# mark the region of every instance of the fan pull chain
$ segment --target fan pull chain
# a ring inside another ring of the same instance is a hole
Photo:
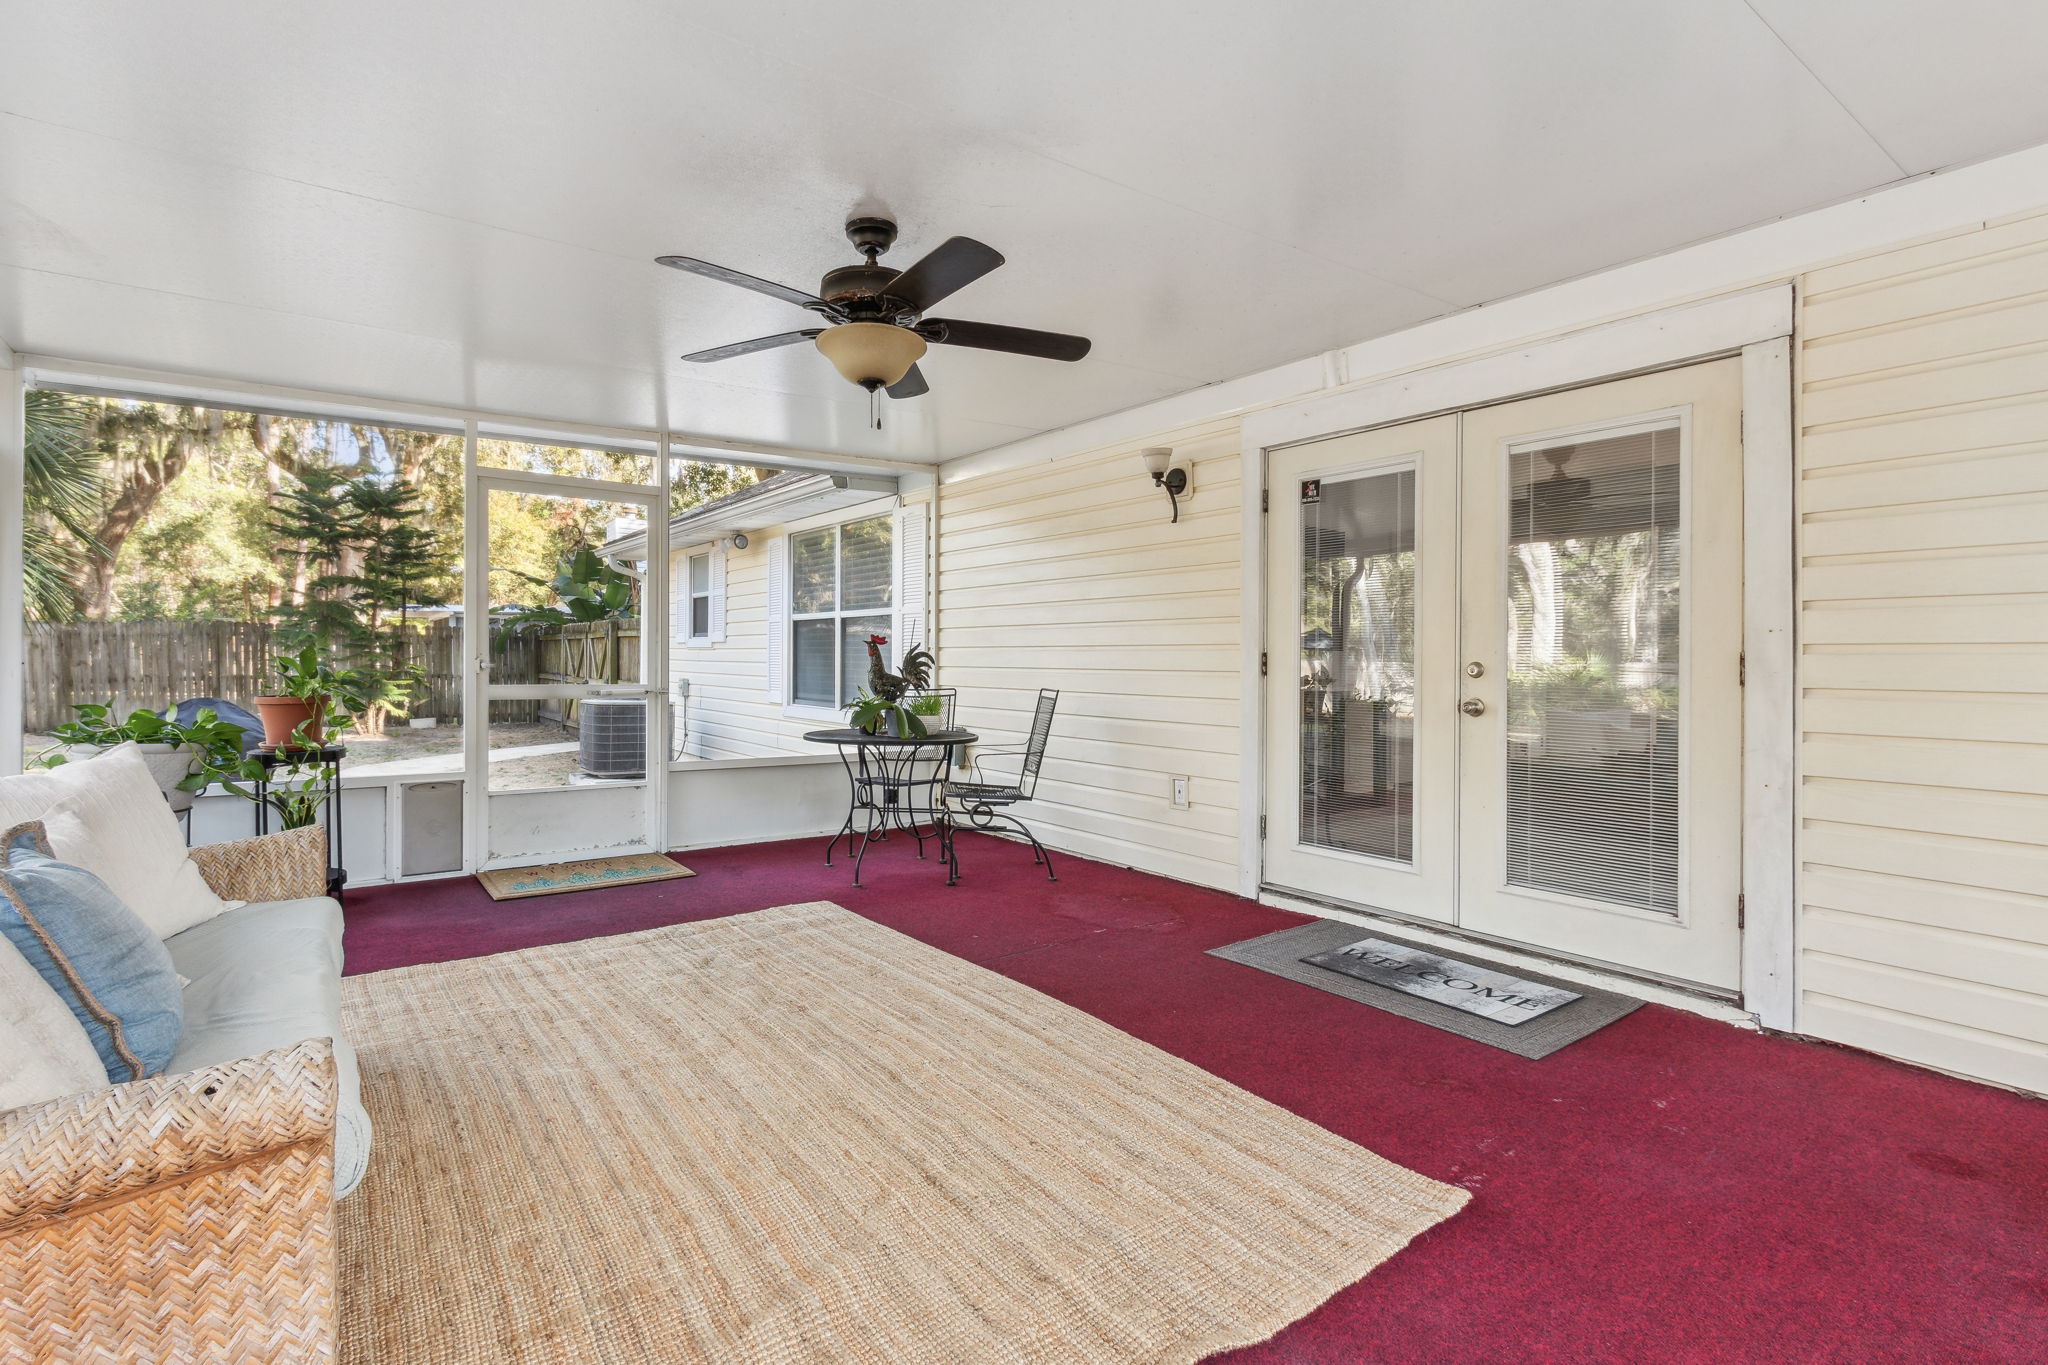
[[[868,389],[870,401],[870,425],[875,431],[880,431],[883,426],[880,387]]]

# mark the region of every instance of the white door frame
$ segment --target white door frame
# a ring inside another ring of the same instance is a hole
[[[644,674],[640,685],[648,700],[647,754],[644,800],[644,841],[650,850],[666,850],[671,709],[667,704],[669,655],[669,493],[672,475],[668,437],[658,437],[653,482],[637,484],[478,466],[478,423],[473,417],[464,422],[463,617],[462,653],[464,673],[464,873],[474,873],[493,865],[489,852],[490,793],[485,758],[489,745],[489,608],[487,487],[543,495],[646,502],[648,508],[647,553],[641,596]],[[549,685],[499,687],[499,696],[522,698],[583,696],[586,688]],[[552,433],[553,440],[576,440],[577,432]]]
[[[1275,448],[1740,353],[1744,363],[1744,638],[1746,665],[1743,801],[1745,914],[1742,947],[1743,1006],[1768,1027],[1791,1030],[1796,1026],[1795,746],[1792,369],[1793,286],[1788,282],[1631,318],[1249,414],[1242,425],[1243,523],[1239,892],[1252,899],[1261,896],[1265,791],[1265,684],[1260,667],[1266,637],[1265,521],[1267,453]]]

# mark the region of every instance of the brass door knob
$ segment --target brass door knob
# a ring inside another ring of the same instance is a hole
[[[1462,702],[1459,709],[1468,716],[1478,716],[1483,714],[1486,709],[1485,703],[1481,699],[1471,698]]]

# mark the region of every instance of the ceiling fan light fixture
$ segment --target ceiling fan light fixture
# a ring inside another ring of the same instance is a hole
[[[909,329],[888,323],[851,322],[827,329],[815,339],[815,346],[848,381],[871,390],[896,384],[924,354],[927,348],[925,339]]]

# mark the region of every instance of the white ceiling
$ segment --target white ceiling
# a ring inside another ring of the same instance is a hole
[[[2048,140],[2048,6],[2029,0],[1299,0],[845,4],[355,0],[347,5],[0,3],[0,340],[26,352],[393,399],[923,461],[954,457],[1847,196],[1898,179]],[[1095,352],[1077,365],[934,347],[928,397],[889,405],[885,431],[866,430],[866,400],[806,346],[696,367],[680,353],[807,324],[798,308],[652,265],[661,252],[697,255],[809,289],[825,269],[855,260],[838,227],[855,210],[888,212],[903,225],[895,266],[957,232],[991,242],[1010,264],[942,305],[942,314],[1089,334]]]

